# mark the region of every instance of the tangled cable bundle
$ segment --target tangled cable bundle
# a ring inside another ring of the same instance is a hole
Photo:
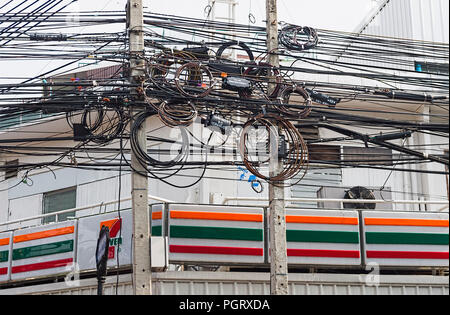
[[[281,44],[289,50],[296,51],[302,51],[311,49],[317,46],[319,38],[318,37],[317,31],[313,28],[305,26],[287,25],[281,31],[279,37],[279,43]]]
[[[148,64],[148,74],[150,78],[162,80],[167,80],[170,73],[174,74],[178,66],[196,60],[195,55],[185,51],[171,50],[164,49],[166,50],[156,55],[149,59]],[[175,68],[171,67],[175,64]]]
[[[212,90],[214,86],[214,79],[212,74],[210,70],[205,66],[197,62],[190,62],[183,65],[177,69],[175,76],[175,84],[179,92],[183,95],[188,97],[197,98],[201,98],[207,96]]]
[[[104,109],[101,122],[95,129],[91,130],[91,132],[95,137],[91,140],[98,144],[105,144],[117,138],[122,132],[126,125],[125,113],[122,108],[117,107],[113,107]]]
[[[295,118],[306,118],[310,114],[312,110],[311,106],[312,102],[311,98],[309,94],[304,88],[297,86],[288,86],[281,90],[280,91],[277,100],[279,104],[275,105],[276,109],[282,113],[288,116]],[[303,99],[303,103],[299,109],[294,106],[285,106],[294,103],[291,99],[292,94],[298,95]]]
[[[260,114],[251,118],[244,124],[240,140],[240,153],[243,161],[248,170],[254,175],[261,179],[275,183],[280,183],[293,178],[302,171],[306,172],[308,161],[308,149],[306,143],[298,130],[292,123],[280,116],[273,114]],[[263,175],[260,169],[267,166],[271,159],[281,157],[287,162],[283,164],[283,169],[277,174]],[[258,127],[262,127],[264,136],[263,141],[258,142],[257,138],[252,147],[250,143],[251,128],[256,128],[256,132],[262,132]],[[258,162],[254,160],[255,157],[259,159],[262,157]],[[284,144],[280,141],[284,138]],[[284,146],[284,150],[279,148]],[[278,155],[283,153],[283,157]]]
[[[187,63],[195,62],[197,60],[194,54],[183,51],[163,49],[164,51],[154,56],[147,59],[147,78],[153,83],[155,88],[169,93],[174,95],[180,93],[176,86],[176,75],[179,68]]]
[[[176,153],[175,157],[169,160],[165,161],[159,160],[149,155],[147,148],[143,148],[139,145],[138,138],[141,127],[145,122],[147,118],[154,115],[154,112],[144,112],[135,117],[134,122],[131,127],[130,134],[130,141],[133,152],[135,152],[137,159],[141,165],[148,169],[150,167],[162,168],[166,168],[174,166],[187,159],[189,151],[189,141],[187,131],[183,128],[179,128],[181,137],[181,141],[173,141],[173,143],[180,144],[180,148],[171,151],[177,152]]]
[[[158,113],[160,118],[163,123],[170,127],[183,126],[188,126],[192,124],[197,116],[197,110],[195,105],[191,101],[186,102],[164,101],[158,106]]]
[[[65,157],[70,157],[71,165],[92,170],[113,169],[124,162],[134,171],[177,188],[194,187],[205,175],[206,170],[215,167],[235,175],[235,166],[245,164],[252,174],[251,184],[255,192],[261,192],[263,179],[280,187],[298,180],[308,167],[308,150],[300,133],[287,120],[295,121],[303,126],[302,119],[312,117],[307,129],[315,129],[307,144],[347,145],[351,141],[360,141],[399,152],[377,164],[329,153],[335,149],[326,147],[310,160],[317,166],[321,164],[343,167],[366,167],[371,169],[448,175],[448,171],[422,170],[415,166],[435,162],[448,166],[448,157],[432,154],[429,150],[442,151],[442,143],[427,143],[428,149],[403,147],[387,141],[408,137],[405,132],[431,134],[433,139],[443,138],[448,141],[448,71],[449,47],[447,43],[326,30],[287,24],[280,28],[278,45],[268,48],[267,29],[263,26],[239,24],[148,12],[144,13],[145,26],[142,30],[145,48],[138,52],[130,48],[130,30],[124,30],[125,11],[77,12],[76,16],[63,8],[74,0],[46,0],[47,5],[39,6],[41,1],[9,0],[0,4],[0,23],[7,23],[0,31],[0,57],[14,68],[16,61],[58,61],[57,66],[31,77],[14,76],[4,72],[0,78],[0,130],[15,134],[16,127],[44,117],[49,121],[58,120],[60,114],[66,114],[68,124],[74,129],[73,137],[24,138],[19,134],[18,139],[4,138],[2,143],[20,144],[18,148],[2,145],[1,153],[5,155],[60,156],[45,165],[66,167]],[[137,139],[145,119],[158,115],[161,122],[147,131],[147,146],[140,148]],[[64,141],[68,138],[81,142],[70,148],[54,145],[37,149],[31,142]],[[129,162],[129,142],[147,172],[134,169]],[[198,116],[202,117],[202,132],[199,137],[187,130]],[[42,163],[0,166],[0,170],[12,167],[27,170],[44,167]],[[316,137],[319,128],[337,131],[341,137]],[[346,129],[342,125],[374,130],[374,135],[365,135]],[[247,118],[240,145],[228,138],[237,135]],[[271,170],[271,154],[277,151],[282,160]],[[427,112],[406,110],[425,103],[431,109]],[[65,21],[70,33],[56,34],[59,25]],[[280,66],[275,67],[267,62],[275,54],[280,57]],[[146,112],[131,126],[130,115],[142,111]],[[241,148],[242,161],[236,161],[237,146]],[[185,185],[180,178],[195,178],[194,182]],[[99,32],[94,28],[107,26],[110,32]],[[146,62],[145,71],[141,71],[143,58]],[[254,23],[254,16],[249,15],[250,24]],[[337,103],[347,103],[339,109]],[[255,127],[260,127],[259,133],[253,131]],[[173,182],[165,181],[173,175]],[[188,144],[191,137],[197,141]],[[52,134],[55,130],[43,130]]]
[[[283,79],[278,68],[274,67],[269,63],[265,62],[260,62],[254,66],[250,66],[244,71],[243,76],[251,79],[253,83],[267,98],[271,99],[276,98],[282,88]],[[274,87],[271,93],[269,93],[268,85],[272,83]],[[249,98],[251,95],[245,95],[238,94],[243,98]]]
[[[146,94],[146,88],[143,81],[141,91],[144,97],[146,103],[157,112],[161,121],[168,127],[187,126],[191,125],[194,121],[198,114],[196,106],[193,102],[184,100],[180,101],[175,99],[165,100],[155,104]]]
[[[96,104],[98,105],[88,107],[84,111],[66,112],[66,119],[70,127],[73,129],[75,124],[81,124],[89,135],[92,142],[99,144],[105,144],[117,138],[121,134],[127,123],[127,119],[123,109],[119,106],[107,106],[104,104]]]
[[[243,50],[245,51],[250,61],[254,61],[254,59],[255,59],[252,51],[244,42],[234,41],[229,41],[231,42],[227,42],[220,46],[216,54],[217,59],[221,59],[224,52],[227,49],[234,46],[238,46]]]
[[[246,67],[247,65],[251,66],[255,64],[255,59],[254,55],[252,51],[244,42],[236,41],[229,41],[222,44],[218,49],[216,53],[215,59],[209,61],[208,65],[211,69],[211,71],[219,73],[225,72],[226,73],[239,74],[239,75],[246,71]],[[236,49],[240,51],[243,50],[248,57],[248,61],[243,65],[235,62],[230,59],[226,58],[224,54],[227,49]]]

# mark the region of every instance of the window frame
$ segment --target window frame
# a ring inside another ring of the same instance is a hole
[[[61,211],[66,210],[73,208],[76,208],[77,200],[77,186],[73,186],[67,188],[56,190],[51,191],[43,193],[42,198],[42,214],[48,214]],[[74,196],[74,206],[70,208],[62,209],[51,211],[46,211],[46,197],[57,195],[62,193],[66,193],[68,192],[73,192]],[[71,217],[76,217],[76,211],[72,211],[74,212],[70,212],[62,214],[56,214],[52,216],[47,216],[42,218],[42,224],[46,224],[57,223],[67,221],[72,219]],[[61,219],[60,216],[64,216]]]

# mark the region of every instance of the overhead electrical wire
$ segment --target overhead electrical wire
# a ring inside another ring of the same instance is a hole
[[[344,159],[324,161],[309,159],[307,143],[300,132],[304,127],[333,129],[335,125],[395,130],[407,130],[413,133],[428,133],[448,139],[448,73],[417,72],[416,63],[431,59],[438,64],[448,64],[449,54],[448,44],[347,33],[295,25],[281,25],[279,49],[267,53],[264,27],[206,20],[148,12],[144,14],[146,52],[144,60],[147,65],[146,78],[139,87],[128,84],[126,75],[129,59],[126,32],[104,34],[93,31],[77,33],[73,30],[104,25],[123,25],[126,19],[123,12],[79,12],[75,24],[74,14],[62,11],[70,4],[63,1],[49,0],[29,12],[20,4],[0,14],[0,57],[5,60],[54,60],[67,61],[60,66],[17,83],[0,83],[0,127],[9,128],[27,117],[49,113],[66,116],[70,132],[75,132],[73,117],[82,117],[77,125],[83,128],[86,135],[60,138],[81,141],[78,145],[61,153],[52,163],[35,164],[34,168],[55,165],[71,167],[61,160],[70,155],[82,160],[85,152],[90,163],[77,163],[77,167],[93,169],[115,168],[118,157],[130,170],[131,164],[124,147],[109,159],[91,156],[89,147],[111,145],[117,140],[130,139],[130,149],[137,153],[138,160],[149,172],[145,175],[177,188],[195,186],[205,175],[207,169],[217,164],[207,158],[215,149],[234,154],[239,150],[229,141],[231,132],[245,140],[248,126],[269,128],[286,120],[286,154],[284,158],[287,173],[282,177],[262,175],[256,168],[264,168],[263,164],[248,159],[259,151],[241,146],[243,160],[239,162],[261,179],[274,183],[295,178],[301,171],[306,172],[308,162],[343,167],[362,167],[395,171],[428,172],[411,168],[400,169],[399,165],[411,166],[432,161],[448,164],[448,158],[422,153],[423,146],[403,146],[405,156],[377,161],[388,165],[376,166],[354,159],[350,162]],[[174,155],[162,160],[155,157],[167,155],[167,149],[141,148],[136,141],[137,126],[152,117],[158,117],[166,129],[179,128],[182,140],[171,143],[181,145]],[[76,78],[54,79],[83,69],[74,65],[84,60],[122,65],[119,77],[83,79]],[[196,121],[213,130],[207,142],[184,130]],[[181,176],[193,168],[200,171],[194,182],[183,186],[168,180],[172,177]],[[349,141],[367,141],[368,137],[344,132],[343,136],[334,138],[334,143]],[[269,53],[275,53],[287,61],[276,69],[265,60]],[[134,125],[127,110],[132,105],[141,107],[143,112]],[[433,111],[422,113],[404,107],[425,104]],[[10,143],[27,143],[52,140],[38,137],[30,140],[9,139]],[[214,134],[223,134],[224,143],[209,144]],[[364,85],[346,84],[346,78],[364,79]],[[399,149],[390,142],[377,141],[376,145]],[[9,154],[31,154],[5,148],[0,151]],[[140,99],[130,97],[131,88],[140,90]],[[48,33],[53,30],[71,29],[71,33]],[[311,80],[312,75],[336,80]],[[22,170],[33,170],[33,165],[19,165]],[[188,161],[188,157],[204,157],[203,161]],[[268,95],[269,85],[275,85],[275,92]],[[330,140],[318,139],[311,142],[324,143]],[[9,1],[0,8],[7,8],[14,1]],[[53,156],[58,152],[38,153]],[[374,118],[375,113],[388,118]],[[396,160],[395,168],[388,166]]]

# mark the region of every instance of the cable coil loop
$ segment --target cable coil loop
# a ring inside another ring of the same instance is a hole
[[[270,113],[265,114],[260,114],[251,118],[244,124],[240,140],[240,153],[243,161],[248,170],[254,175],[266,181],[273,182],[283,182],[293,178],[299,174],[302,170],[306,171],[308,160],[308,149],[306,143],[298,130],[292,123],[280,116]],[[277,174],[264,175],[263,173],[267,173],[267,169],[264,171],[260,169],[268,167],[268,163],[275,158],[283,158],[286,163],[283,163],[283,169]],[[283,137],[285,141],[285,152],[281,152],[280,147],[283,145],[281,140]],[[258,138],[261,135],[265,136],[260,142]],[[252,134],[251,127],[257,132]],[[255,139],[255,143],[249,143]]]
[[[311,104],[312,106],[312,101],[308,92],[304,88],[297,86],[289,86],[281,90],[278,96],[277,101],[278,105],[275,105],[276,109],[282,113],[288,116],[302,119],[308,117],[312,111]],[[303,104],[299,107],[292,106],[288,106],[291,100],[291,95],[294,94],[299,95],[303,100]]]

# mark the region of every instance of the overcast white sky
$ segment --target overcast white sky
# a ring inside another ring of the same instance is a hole
[[[289,23],[317,28],[351,32],[358,26],[380,0],[278,0],[279,14],[279,21],[284,21]],[[184,16],[196,18],[205,18],[204,8],[208,5],[208,0],[144,0],[145,10],[151,12]],[[29,61],[5,62],[0,60],[0,77],[33,77],[58,66],[62,62],[56,61]],[[237,23],[248,24],[248,16],[251,12],[259,25],[263,25],[265,18],[265,0],[238,0],[237,13]],[[124,10],[127,0],[79,0],[71,6],[71,11],[111,11]],[[216,16],[227,16],[227,11],[224,5],[216,4]],[[6,83],[2,79],[0,83]]]
[[[343,31],[353,31],[379,0],[278,0],[279,14],[279,20],[300,25],[306,25],[317,28],[333,29]],[[144,0],[144,5],[148,11],[160,13],[204,18],[204,9],[208,4],[208,0]],[[260,22],[265,19],[265,0],[238,0],[237,13],[239,23],[247,24],[249,12],[253,14],[258,22]],[[77,5],[81,11],[90,10],[121,10],[125,8],[126,0],[79,0]],[[222,8],[223,11],[226,16],[225,5],[216,4],[218,9]]]

